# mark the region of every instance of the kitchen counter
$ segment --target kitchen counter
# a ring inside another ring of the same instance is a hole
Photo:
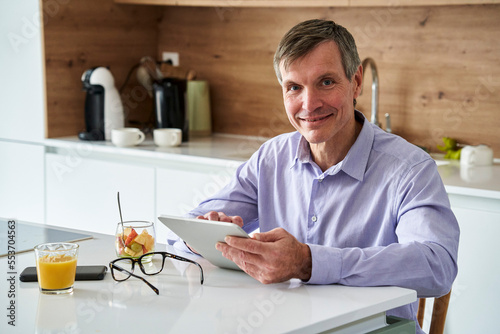
[[[73,157],[88,157],[113,159],[114,161],[135,160],[145,163],[153,163],[157,165],[166,162],[192,163],[223,167],[228,165],[236,166],[247,160],[268,138],[219,134],[207,137],[193,138],[177,147],[167,148],[158,147],[154,145],[152,138],[148,138],[140,145],[133,147],[116,147],[110,141],[94,142],[83,142],[76,137],[68,137],[52,139],[46,139],[44,143],[47,152],[63,154],[67,154]],[[463,168],[458,161],[443,159],[443,155],[432,154],[438,165],[438,170],[449,194],[463,195],[496,199],[500,199],[500,160],[496,158],[493,166]]]
[[[268,138],[232,135],[217,134],[212,136],[191,138],[188,142],[183,143],[177,147],[159,147],[154,144],[152,139],[149,135],[144,142],[134,147],[117,147],[109,141],[81,141],[75,136],[50,139],[45,139],[44,143],[48,152],[57,153],[70,153],[82,156],[107,156],[127,158],[154,159],[161,159],[172,160],[180,162],[185,162],[206,163],[212,165],[225,165],[229,162],[236,163],[241,163],[247,160],[260,146]]]
[[[442,179],[448,194],[461,195],[480,197],[491,199],[500,199],[500,163],[499,159],[495,159],[493,166],[462,166],[458,160],[444,160],[440,154],[432,154],[438,165],[438,170]]]
[[[338,285],[305,285],[296,279],[277,284],[263,285],[241,271],[228,270],[215,267],[202,258],[187,254],[178,254],[191,257],[203,267],[205,282],[200,285],[198,268],[186,263],[167,259],[164,270],[159,274],[145,278],[159,290],[158,296],[139,279],[132,277],[126,281],[118,283],[113,280],[109,271],[103,281],[77,281],[72,295],[53,296],[40,294],[37,282],[19,282],[19,273],[26,267],[35,265],[34,253],[15,254],[15,263],[9,270],[9,276],[1,278],[0,285],[2,291],[11,291],[15,296],[4,293],[2,299],[3,305],[14,305],[11,310],[4,310],[5,317],[0,324],[0,333],[123,333],[292,333],[316,333],[335,328],[344,333],[359,333],[379,329],[378,334],[395,326],[385,326],[385,311],[416,301],[416,291],[395,287],[350,287]],[[78,259],[78,265],[106,265],[116,257],[114,249],[114,236],[92,233],[93,239],[78,242],[80,249]],[[7,268],[7,257],[0,257],[0,266]],[[60,228],[61,230],[84,233],[89,231],[71,230]],[[158,250],[165,250],[166,245],[157,245]],[[14,319],[16,327],[7,324]],[[136,266],[135,273],[140,272]],[[412,322],[409,327],[415,328]]]

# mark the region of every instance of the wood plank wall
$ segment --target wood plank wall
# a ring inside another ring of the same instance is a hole
[[[82,89],[81,76],[85,70],[98,66],[109,66],[118,88],[123,84],[130,68],[140,61],[141,57],[147,55],[155,56],[157,51],[158,35],[158,24],[162,17],[163,7],[147,6],[127,6],[114,4],[113,0],[56,1],[52,0],[43,0],[45,59],[47,107],[47,137],[51,138],[76,135],[85,129],[84,112],[85,93]],[[134,74],[122,94],[126,119],[144,123],[148,121],[151,113],[151,102],[145,89],[136,82]]]
[[[112,0],[60,1],[43,0],[44,7],[48,137],[73,136],[84,129],[83,110],[85,94],[82,90],[80,78],[84,70],[97,65],[109,65],[118,86],[122,85],[129,70],[143,55],[160,55],[162,51],[179,51],[182,66],[196,70],[199,78],[209,80],[211,87],[214,132],[269,137],[293,129],[285,116],[280,89],[272,69],[272,57],[282,35],[297,22],[312,18],[330,18],[348,28],[356,38],[361,58],[372,57],[377,63],[380,79],[380,114],[391,113],[393,131],[416,144],[429,147],[433,152],[443,136],[455,137],[463,144],[485,143],[493,147],[496,157],[500,157],[500,66],[500,5],[417,7],[305,8],[214,8],[142,6],[114,4]],[[147,125],[151,115],[151,103],[133,77],[122,95],[130,126]],[[359,98],[359,108],[369,117],[370,103],[370,79],[368,75],[365,94]]]
[[[159,51],[179,51],[181,65],[194,68],[202,79],[210,80],[213,115],[213,128],[215,132],[269,137],[292,129],[285,115],[280,88],[273,72],[272,60],[275,49],[283,34],[296,23],[311,18],[323,18],[332,19],[348,28],[356,39],[361,59],[372,57],[377,63],[380,80],[380,115],[390,112],[393,131],[410,141],[435,151],[443,136],[454,137],[464,144],[486,143],[494,148],[495,156],[500,158],[500,28],[500,5],[477,5],[469,6],[349,8],[209,8],[166,7],[160,27]],[[359,107],[368,117],[370,112],[370,72],[365,81],[365,94],[359,98]]]

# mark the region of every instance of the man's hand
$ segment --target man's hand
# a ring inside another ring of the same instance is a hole
[[[219,243],[215,246],[227,258],[233,261],[244,271],[262,283],[267,284],[281,282],[294,278],[298,278],[306,281],[310,279],[312,267],[312,261],[309,247],[305,244],[301,243],[293,236],[282,228],[278,228],[271,231],[263,233],[256,233],[253,237],[248,239],[229,236],[225,238],[226,243]]]
[[[220,221],[233,223],[241,227],[243,227],[243,219],[239,216],[227,216],[225,213],[221,212],[210,211],[204,215],[197,216],[196,218],[198,219],[216,221]],[[199,254],[195,249],[191,247],[186,243],[186,246],[194,253]]]
[[[197,219],[201,219],[215,221],[220,221],[233,223],[241,227],[243,227],[243,219],[239,216],[227,216],[225,213],[221,212],[210,211],[204,215],[201,215],[196,217]]]

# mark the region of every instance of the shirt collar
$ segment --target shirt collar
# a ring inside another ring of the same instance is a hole
[[[297,162],[304,163],[308,163],[312,162],[311,154],[309,144],[303,136],[300,136],[294,160],[293,161],[291,167],[293,167]]]
[[[367,167],[368,161],[374,140],[374,130],[371,123],[368,121],[362,113],[356,110],[356,118],[363,121],[363,126],[355,142],[344,159],[342,169],[345,173],[362,182]]]
[[[330,167],[324,174],[332,175],[338,172],[339,168],[352,177],[360,181],[363,180],[374,138],[374,130],[361,112],[355,110],[355,116],[357,121],[363,122],[363,126],[359,135],[355,142],[348,152],[344,160],[335,166]],[[295,156],[291,164],[290,168],[294,167],[298,162],[303,163],[311,163],[312,161],[309,144],[303,136],[300,136]]]

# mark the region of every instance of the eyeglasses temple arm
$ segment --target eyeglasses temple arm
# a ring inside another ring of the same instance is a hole
[[[193,261],[192,263],[193,263],[197,266],[199,267],[200,271],[200,280],[202,286],[204,282],[204,277],[203,270],[200,264],[196,262]]]
[[[139,279],[143,281],[145,283],[158,295],[159,295],[159,290],[145,279],[143,277],[133,274],[133,273],[114,264],[110,264],[110,266],[112,266],[117,270],[128,273],[129,275]]]
[[[143,277],[136,275],[132,273],[131,274],[131,275],[141,280],[145,283],[158,295],[159,295],[159,290],[145,279]]]
[[[203,276],[203,269],[199,263],[195,261],[190,260],[180,256],[174,255],[174,259],[182,261],[187,262],[194,264],[199,268],[200,268],[200,282],[202,286],[205,279]]]
[[[178,256],[174,254],[168,253],[167,253],[169,257],[178,260],[191,263],[196,265],[200,270],[200,281],[203,286],[204,278],[203,270],[200,264],[196,262],[183,257]]]

